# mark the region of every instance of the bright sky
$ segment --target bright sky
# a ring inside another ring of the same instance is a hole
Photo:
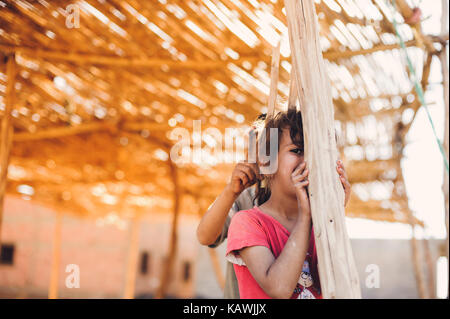
[[[404,151],[406,156],[402,163],[403,172],[410,206],[417,218],[424,221],[426,228],[426,237],[445,238],[444,199],[442,190],[444,169],[443,160],[433,132],[425,109],[421,108],[418,112],[407,137],[408,144]],[[347,227],[350,238],[402,238],[407,239],[411,237],[411,226],[396,223],[378,222],[361,219],[353,219],[347,218]],[[443,93],[441,65],[437,57],[432,61],[429,85],[425,97],[439,139],[443,142],[444,132],[444,108]],[[410,1],[414,4],[418,4],[422,10],[422,17],[428,18],[421,24],[424,34],[441,34],[441,0],[429,0],[427,1]],[[415,233],[419,239],[423,236],[422,231]]]

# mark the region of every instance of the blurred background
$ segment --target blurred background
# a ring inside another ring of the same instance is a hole
[[[283,0],[156,0],[0,1],[0,298],[221,298],[225,271],[225,243],[215,250],[199,245],[195,230],[202,215],[228,182],[235,154],[224,148],[226,128],[235,128],[244,133],[260,113],[267,112],[272,48],[281,40],[277,109],[286,109],[291,67],[286,15]],[[338,147],[352,187],[352,195],[346,210],[347,226],[361,282],[363,298],[448,298],[448,165],[448,98],[448,0],[396,0],[315,0],[321,46],[331,82]],[[179,151],[192,160],[196,145],[202,148],[201,160],[176,163],[170,157],[181,131],[188,140]]]

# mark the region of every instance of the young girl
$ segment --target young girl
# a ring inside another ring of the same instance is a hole
[[[308,170],[303,154],[304,145],[301,113],[294,110],[286,112],[281,112],[267,122],[265,128],[278,128],[278,168],[274,174],[263,176],[267,185],[263,188],[259,180],[257,186],[257,201],[259,205],[251,209],[238,212],[233,217],[228,231],[227,258],[233,264],[239,287],[240,298],[279,298],[308,299],[321,298],[320,285],[317,266],[317,256],[315,246],[308,192]],[[346,178],[341,178],[344,188],[349,186]],[[267,144],[271,139],[267,138]]]

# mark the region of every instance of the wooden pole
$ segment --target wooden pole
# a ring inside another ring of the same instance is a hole
[[[55,224],[53,238],[53,246],[52,259],[50,280],[50,284],[48,294],[49,299],[58,299],[58,284],[60,260],[61,246],[61,236],[62,216],[62,212],[57,212],[55,218]]]
[[[443,146],[447,160],[449,157],[449,85],[449,69],[447,57],[447,46],[444,44],[439,56],[440,61],[443,79],[444,104],[445,114],[444,139]],[[449,259],[449,173],[445,169],[445,163],[444,166],[444,182],[442,187],[444,196],[445,204],[445,211],[446,237],[445,252],[448,261]],[[448,9],[447,0],[442,0],[441,34],[447,33],[448,21]],[[447,299],[450,295],[450,287],[447,293]]]
[[[334,110],[332,102],[331,88],[323,59],[319,38],[317,17],[313,0],[285,0],[286,11],[296,88],[303,119],[306,161],[310,174],[310,180],[309,191],[313,224],[318,256],[320,282],[324,298],[361,298],[361,292],[358,275],[352,251],[345,224],[344,197],[344,192],[335,170],[335,163],[339,156],[336,145],[334,122]]]
[[[426,298],[425,283],[423,270],[425,269],[421,266],[424,260],[420,258],[420,253],[415,234],[415,230],[417,226],[413,213],[409,207],[408,203],[406,203],[404,208],[406,213],[408,222],[411,228],[411,254],[414,273],[419,298],[423,299]],[[395,148],[395,157],[398,161],[399,170],[397,170],[398,174],[396,179],[394,182],[396,189],[394,196],[407,200],[407,196],[406,194],[403,174],[400,163],[405,143],[405,136],[412,122],[410,122],[407,127],[403,127],[402,131],[395,132],[395,135],[398,139],[400,146],[401,147]],[[428,64],[424,65],[424,71],[425,73]],[[415,110],[415,114],[417,114],[417,110]],[[426,79],[428,78],[424,78],[422,80]]]
[[[211,260],[217,281],[219,285],[222,290],[223,291],[225,283],[225,279],[220,265],[219,259],[215,250],[213,249],[215,248],[208,248],[208,250]]]
[[[1,233],[3,221],[4,200],[6,189],[8,168],[11,148],[13,135],[13,127],[11,117],[11,112],[13,108],[15,96],[15,81],[16,71],[15,54],[7,55],[6,69],[7,79],[5,97],[5,107],[4,114],[1,120],[0,125],[1,125],[0,130],[1,135],[0,138],[0,248],[1,246]]]
[[[411,245],[413,262],[414,272],[417,287],[419,298],[424,299],[426,298],[425,282],[423,270],[425,268],[421,267],[424,260],[420,258],[420,254],[415,233],[416,224],[411,224],[411,232],[412,230],[411,239]],[[412,221],[413,215],[411,211],[412,210],[408,210],[409,215]]]
[[[133,299],[135,294],[135,283],[136,283],[139,247],[139,241],[140,219],[135,215],[131,224],[130,239],[128,255],[127,269],[124,296],[125,299]]]
[[[443,145],[447,159],[449,159],[449,115],[450,117],[449,108],[449,77],[447,56],[445,50],[440,54],[440,58],[443,71],[444,83],[445,107],[445,122],[444,141]],[[446,256],[449,261],[449,173],[445,169],[445,163],[444,166],[444,177],[443,190],[445,202],[445,221],[447,233],[446,248]],[[450,291],[449,289],[447,297],[450,296]]]
[[[177,238],[178,240],[177,232],[179,211],[180,199],[181,194],[178,181],[178,176],[177,167],[169,160],[170,171],[174,187],[173,198],[173,216],[171,230],[171,234],[169,250],[168,256],[166,260],[166,264],[162,272],[160,283],[158,290],[155,296],[158,299],[164,298],[167,289],[170,282],[170,278],[177,251]]]
[[[427,275],[427,297],[430,299],[435,299],[436,297],[436,284],[435,265],[434,261],[436,260],[433,255],[431,251],[429,241],[430,241],[428,236],[422,240],[424,255],[426,263]],[[424,231],[425,233],[425,228]]]
[[[426,298],[425,283],[424,274],[422,265],[423,261],[420,256],[420,253],[415,234],[415,230],[417,226],[414,215],[407,202],[406,203],[404,209],[405,209],[408,221],[411,228],[411,254],[414,273],[419,298],[423,299]],[[409,127],[412,122],[410,122],[408,128],[402,127],[401,131],[398,130],[395,135],[398,139],[399,147],[395,148],[395,157],[398,161],[399,170],[397,170],[398,174],[394,182],[396,190],[393,196],[408,200],[407,199],[405,184],[400,162],[405,144],[405,137]],[[425,73],[428,64],[424,65],[424,71]],[[415,114],[417,114],[417,110],[415,110]]]

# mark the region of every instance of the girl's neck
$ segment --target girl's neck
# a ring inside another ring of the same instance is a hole
[[[260,207],[268,213],[277,215],[282,218],[292,221],[292,220],[296,220],[299,214],[298,211],[298,206],[296,197],[292,198],[286,195],[278,196],[279,192],[273,192],[270,197],[265,203]]]

